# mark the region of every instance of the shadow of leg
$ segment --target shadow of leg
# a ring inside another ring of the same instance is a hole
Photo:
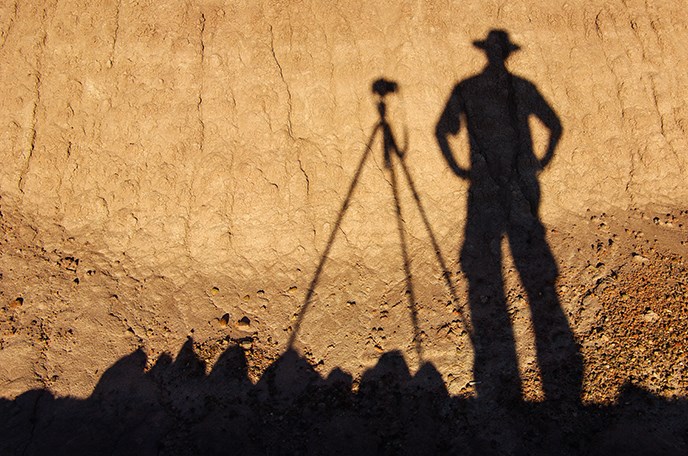
[[[508,313],[502,278],[501,257],[502,216],[500,210],[488,211],[483,208],[476,210],[469,199],[468,216],[465,241],[461,253],[461,265],[468,281],[470,310],[474,338],[474,377],[479,400],[507,402],[520,400],[521,395],[519,374],[512,326]]]
[[[546,400],[556,400],[579,401],[583,370],[583,364],[574,335],[559,301],[555,288],[555,283],[558,273],[558,269],[544,235],[544,229],[537,219],[528,224],[519,223],[518,226],[510,225],[509,237],[512,254],[528,297],[534,328],[538,363],[541,373]]]

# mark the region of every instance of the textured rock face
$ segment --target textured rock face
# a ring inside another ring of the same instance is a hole
[[[390,122],[410,135],[408,159],[438,232],[447,237],[461,222],[465,186],[450,175],[433,139],[434,125],[455,82],[481,70],[485,55],[470,42],[484,37],[490,26],[504,27],[523,49],[509,60],[510,69],[535,83],[560,116],[566,132],[552,165],[542,177],[544,189],[543,216],[550,220],[567,214],[653,204],[680,205],[688,196],[684,178],[686,111],[682,100],[688,84],[682,64],[687,58],[682,7],[674,2],[587,3],[584,7],[567,3],[447,4],[443,2],[321,5],[318,1],[293,4],[270,2],[178,4],[174,1],[139,4],[124,1],[99,4],[87,2],[5,4],[3,15],[3,83],[2,187],[5,195],[19,198],[24,212],[61,224],[68,233],[95,239],[104,253],[127,252],[139,263],[159,271],[190,264],[200,272],[243,273],[278,263],[283,272],[294,264],[306,265],[321,247],[377,115],[369,84],[380,75],[399,81],[402,95],[394,97]],[[390,212],[388,183],[373,165],[365,177],[347,228],[356,240],[373,239],[379,248],[390,242],[381,216]]]
[[[590,215],[634,210],[670,212],[688,201],[686,141],[688,77],[688,35],[683,4],[670,0],[644,1],[402,2],[138,2],[124,1],[6,2],[0,6],[0,74],[3,108],[0,112],[0,187],[8,237],[5,242],[3,300],[16,304],[12,337],[6,328],[2,358],[26,360],[16,371],[1,373],[11,395],[46,379],[60,393],[87,394],[103,368],[135,347],[143,345],[153,354],[176,347],[190,332],[205,340],[231,331],[252,334],[273,350],[283,348],[305,302],[310,305],[296,343],[310,349],[313,361],[354,370],[370,364],[379,351],[400,348],[412,355],[413,329],[443,373],[452,365],[461,387],[471,378],[471,344],[465,337],[442,342],[434,334],[462,331],[451,295],[465,303],[467,286],[459,280],[451,293],[442,281],[443,270],[458,271],[458,253],[463,240],[468,185],[449,169],[435,139],[435,127],[455,84],[483,70],[486,54],[472,44],[494,28],[504,28],[522,49],[508,57],[507,69],[534,84],[560,119],[564,133],[550,163],[539,176],[542,192],[541,215],[557,260],[585,268],[587,259],[577,246],[587,244]],[[375,139],[345,211],[342,205],[379,116],[370,83],[382,76],[399,82],[399,92],[387,96],[387,118],[400,145],[409,144],[404,160],[414,185],[400,174],[399,215],[385,165],[381,135]],[[414,323],[406,309],[404,251],[412,270],[419,313]],[[469,166],[466,129],[449,138],[459,164]],[[543,157],[549,130],[532,118],[534,151]],[[579,294],[561,302],[570,319],[578,310]],[[52,346],[33,343],[42,331],[55,341]],[[84,374],[75,356],[99,366]],[[518,278],[505,275],[508,290],[519,290]],[[250,316],[250,330],[234,326],[244,315]]]

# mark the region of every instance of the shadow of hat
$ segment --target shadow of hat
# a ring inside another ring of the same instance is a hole
[[[521,47],[511,42],[508,34],[505,30],[499,29],[492,29],[484,40],[479,40],[473,41],[473,45],[478,48],[482,49],[486,51],[491,50],[501,50],[504,57],[506,57],[513,52],[520,50]]]

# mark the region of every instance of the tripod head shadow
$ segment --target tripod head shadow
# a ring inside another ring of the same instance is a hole
[[[394,81],[388,80],[384,78],[379,78],[372,83],[371,89],[373,93],[379,96],[377,107],[380,115],[380,121],[383,122],[386,118],[386,103],[385,98],[388,94],[392,93],[396,93],[398,90],[398,84]]]
[[[398,84],[394,81],[388,80],[384,78],[379,78],[372,83],[371,91],[379,96],[378,105],[378,110],[380,114],[381,119],[384,119],[386,114],[386,107],[385,98],[388,94],[392,93],[396,93],[398,89]]]
[[[390,168],[391,164],[390,154],[393,152],[401,159],[404,157],[408,143],[408,132],[404,128],[404,147],[400,148],[397,144],[394,136],[386,117],[387,108],[386,101],[386,95],[398,92],[399,85],[395,82],[384,78],[379,78],[372,83],[371,91],[375,94],[379,96],[377,106],[380,117],[378,125],[383,131],[385,167]]]

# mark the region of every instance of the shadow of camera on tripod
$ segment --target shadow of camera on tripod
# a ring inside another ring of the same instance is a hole
[[[392,192],[404,275],[405,293],[413,331],[413,345],[419,360],[422,360],[421,330],[418,318],[418,303],[414,286],[407,230],[405,226],[404,215],[400,193],[400,188],[404,181],[412,195],[417,210],[420,215],[437,261],[441,268],[444,281],[455,307],[459,313],[460,319],[470,336],[470,324],[461,310],[452,276],[435,235],[424,207],[421,198],[405,160],[408,147],[407,137],[401,148],[387,118],[387,97],[400,89],[397,83],[384,78],[373,81],[371,89],[373,94],[377,96],[378,121],[373,127],[336,218],[324,249],[321,255],[289,338],[288,349],[292,349],[306,314],[313,304],[315,291],[318,285],[330,252],[360,181],[365,164],[372,153],[375,140],[381,135],[383,157],[385,166],[384,171],[389,173],[389,181]]]

